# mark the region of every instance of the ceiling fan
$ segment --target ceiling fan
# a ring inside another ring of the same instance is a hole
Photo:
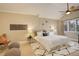
[[[72,12],[79,11],[79,6],[69,6],[68,2],[67,4],[67,11],[66,9],[65,14],[70,14]]]
[[[67,2],[67,7],[66,14],[70,14],[71,11],[69,9],[69,4]]]

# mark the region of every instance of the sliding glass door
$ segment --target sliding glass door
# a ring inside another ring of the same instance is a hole
[[[64,31],[71,31],[74,32],[72,31],[76,32],[79,31],[79,18],[75,19],[73,19],[64,21]]]
[[[76,31],[76,20],[70,20],[69,23],[69,31]]]

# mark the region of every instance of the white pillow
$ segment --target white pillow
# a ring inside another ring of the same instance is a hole
[[[49,34],[50,36],[56,34],[53,32],[49,32]]]
[[[41,31],[39,32],[37,32],[37,36],[43,36],[43,32]]]

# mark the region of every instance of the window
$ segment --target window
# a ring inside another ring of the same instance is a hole
[[[76,31],[79,31],[79,20],[76,20],[77,28],[76,26]]]
[[[64,30],[67,31],[67,21],[65,21],[64,24]]]
[[[64,31],[79,31],[79,18],[75,19],[73,19],[64,21]]]
[[[69,23],[69,31],[75,31],[76,29],[76,20],[70,20]]]

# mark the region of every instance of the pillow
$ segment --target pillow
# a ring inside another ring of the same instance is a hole
[[[56,34],[53,32],[49,32],[50,37],[51,36]]]
[[[7,39],[2,36],[0,36],[0,43],[6,43],[7,41]]]
[[[4,43],[2,44],[6,46],[8,45],[8,40],[6,34],[2,34],[4,35],[0,36],[0,43]]]
[[[43,36],[48,36],[49,33],[45,33],[47,32],[43,33]]]
[[[44,36],[42,34],[44,33],[41,31],[39,32],[37,32],[37,36]]]

